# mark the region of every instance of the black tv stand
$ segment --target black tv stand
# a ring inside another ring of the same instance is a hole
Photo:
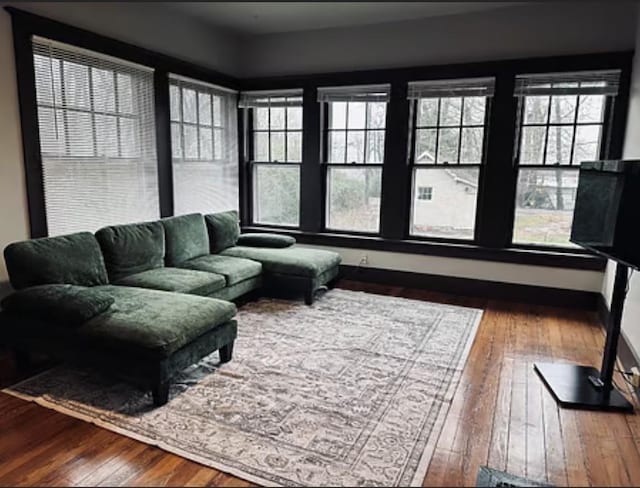
[[[610,315],[601,370],[591,367],[571,364],[551,363],[534,363],[534,368],[561,407],[568,408],[611,411],[633,412],[633,405],[614,387],[613,380],[622,315],[628,280],[628,267],[618,262],[616,269],[616,274],[612,299]]]

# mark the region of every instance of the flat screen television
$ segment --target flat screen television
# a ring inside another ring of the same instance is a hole
[[[570,241],[603,256],[634,268],[640,268],[640,161],[598,161],[581,163]]]

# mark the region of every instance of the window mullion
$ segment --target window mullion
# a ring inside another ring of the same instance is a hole
[[[461,151],[462,147],[461,146],[462,138],[463,120],[465,105],[465,99],[463,96],[461,99],[461,110],[459,124],[459,134],[457,146],[457,164],[460,164],[461,158]]]
[[[515,145],[517,134],[518,98],[514,97],[515,73],[504,72],[496,75],[495,94],[487,108],[489,111],[486,116],[488,134],[486,138],[486,156],[483,163],[482,176],[479,185],[476,221],[476,244],[486,247],[497,248],[510,247],[517,176],[517,168],[514,164]]]
[[[579,94],[576,98],[576,104],[573,121],[573,125],[572,138],[570,152],[569,165],[573,167],[573,159],[575,151],[576,135],[577,132],[578,114],[580,107],[580,98]]]
[[[386,131],[384,157],[382,171],[381,202],[380,209],[380,232],[383,238],[403,240],[408,236],[409,218],[411,206],[411,167],[408,163],[410,116],[410,102],[407,98],[407,83],[398,81],[391,84],[390,100],[387,106],[385,125]]]
[[[549,101],[547,109],[547,116],[545,130],[545,141],[543,149],[542,160],[543,166],[546,166],[547,162],[548,142],[550,129],[551,119],[551,109],[553,100],[553,96],[549,96]],[[525,103],[525,99],[523,99],[523,103]]]
[[[96,119],[95,108],[94,93],[93,86],[93,69],[88,66],[88,82],[89,98],[91,118],[92,131],[93,143],[93,153],[95,157],[99,156],[98,152],[97,135]]]
[[[345,136],[344,157],[344,163],[348,165],[347,155],[348,157],[348,146],[349,124],[349,110],[350,102],[346,102],[345,115]]]
[[[367,157],[367,153],[368,131],[368,118],[369,112],[368,108],[369,106],[369,102],[365,102],[365,122],[364,126],[363,153],[363,158],[362,163],[366,165]]]
[[[436,119],[436,134],[434,154],[434,164],[439,164],[439,150],[440,128],[441,106],[441,100],[442,99],[438,98],[437,110]]]

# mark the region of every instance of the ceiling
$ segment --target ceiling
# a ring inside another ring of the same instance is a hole
[[[474,2],[174,2],[165,4],[168,8],[190,15],[215,26],[223,27],[244,35],[252,35],[373,24],[466,13],[522,4],[511,2],[479,2]]]

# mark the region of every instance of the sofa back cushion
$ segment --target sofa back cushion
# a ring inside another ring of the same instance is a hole
[[[103,228],[96,232],[96,237],[102,250],[110,281],[114,282],[130,275],[164,266],[165,244],[164,226],[158,221],[133,224],[112,226]]]
[[[85,232],[61,236],[35,239],[13,243],[6,247],[4,251],[5,260],[11,283],[14,289],[18,290],[32,286],[51,284],[66,284],[84,286],[92,286],[108,284],[107,272],[99,244],[93,234]]]
[[[187,260],[209,254],[209,244],[207,232],[203,216],[197,213],[167,218],[161,221],[165,229],[166,243],[166,254],[165,261],[167,266],[177,266]]]
[[[228,248],[236,245],[240,234],[238,212],[234,210],[212,214],[205,215],[209,239],[210,252],[216,254]]]

